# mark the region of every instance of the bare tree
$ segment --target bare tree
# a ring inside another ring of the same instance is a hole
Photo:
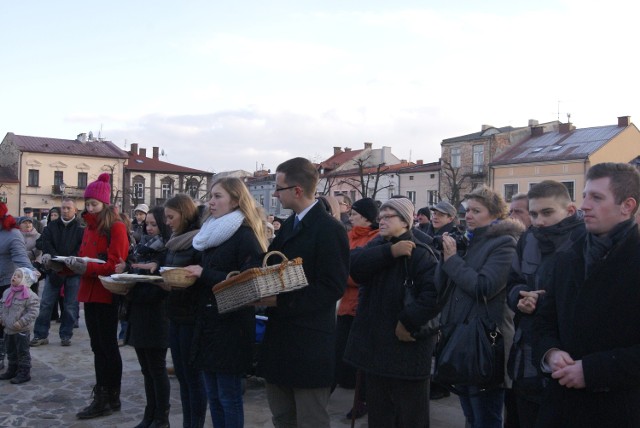
[[[369,162],[371,155],[353,160],[356,164],[355,177],[347,177],[340,182],[346,184],[359,192],[362,198],[368,197],[375,199],[378,193],[382,190],[392,187],[392,183],[389,181],[387,185],[382,185],[381,178],[389,175],[389,167],[384,163],[374,165]]]
[[[339,184],[339,178],[333,171],[323,175],[321,179],[323,184],[323,189],[319,193],[322,195],[330,195],[332,188]]]
[[[206,199],[207,195],[206,191],[200,196],[200,190],[202,186],[206,181],[207,177],[205,175],[195,174],[186,174],[184,177],[184,192],[194,199],[198,199],[202,200]],[[195,186],[190,186],[190,184],[195,184]],[[192,187],[195,187],[195,193]]]
[[[450,161],[441,158],[441,171],[444,176],[446,185],[442,192],[449,201],[454,207],[458,207],[462,200],[461,194],[466,182],[469,181],[470,177],[469,173],[464,170],[460,167],[454,167]]]

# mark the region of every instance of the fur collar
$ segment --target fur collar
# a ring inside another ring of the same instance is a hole
[[[518,240],[520,236],[526,229],[523,223],[517,220],[509,218],[507,218],[487,226],[483,235],[487,238],[491,238],[508,235],[513,237],[514,239]]]

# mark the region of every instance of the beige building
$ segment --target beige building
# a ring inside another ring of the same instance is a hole
[[[439,196],[440,174],[440,162],[425,163],[421,160],[417,160],[415,165],[408,166],[397,171],[398,181],[398,194],[406,197],[412,201],[416,207],[416,211],[420,208],[434,205],[440,200]]]
[[[128,158],[128,154],[109,141],[93,138],[91,134],[80,134],[73,140],[16,135],[9,132],[0,144],[0,198],[4,192],[11,215],[22,216],[25,208],[31,208],[36,219],[46,215],[51,207],[60,206],[63,197],[68,196],[78,200],[79,208],[83,208],[83,193],[88,183],[95,181],[100,174],[106,172],[112,175],[112,203],[119,206],[122,202],[123,167]]]
[[[582,193],[585,183],[584,177],[590,166],[604,162],[630,162],[640,154],[640,131],[630,120],[629,116],[618,117],[618,125],[611,125],[578,129],[570,123],[561,124],[557,131],[546,132],[540,127],[533,127],[531,137],[501,154],[490,164],[492,180],[490,184],[492,188],[502,194],[508,202],[515,193],[528,192],[531,186],[544,180],[549,179],[561,182],[567,187],[573,199],[579,207],[582,202]]]

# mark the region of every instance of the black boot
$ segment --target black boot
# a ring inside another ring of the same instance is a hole
[[[5,344],[4,337],[3,335],[0,339],[0,370],[4,369],[5,365],[4,361],[5,357],[6,350],[5,349]]]
[[[149,428],[153,422],[153,409],[146,405],[143,420],[137,425],[133,428]]]
[[[153,423],[148,427],[151,428],[168,428],[170,427],[169,420],[169,411],[168,409],[165,411],[161,412],[161,415],[154,418]]]
[[[75,415],[79,419],[89,419],[101,416],[106,416],[112,413],[109,403],[109,396],[108,389],[100,385],[96,385],[93,390],[92,394],[93,400],[91,404]]]
[[[9,383],[16,384],[21,384],[27,382],[31,380],[30,373],[30,367],[18,366],[16,376],[11,379]]]
[[[120,395],[120,390],[121,390],[120,386],[116,386],[118,387],[109,387],[108,390],[109,404],[111,409],[115,411],[116,410],[120,410],[121,406]]]
[[[17,374],[18,368],[16,364],[9,364],[8,368],[6,372],[0,375],[0,380],[6,380],[13,379]]]

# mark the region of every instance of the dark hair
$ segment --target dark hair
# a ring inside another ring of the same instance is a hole
[[[620,204],[629,197],[633,198],[638,203],[640,203],[640,174],[636,168],[630,164],[608,162],[594,165],[588,171],[586,177],[586,181],[604,178],[610,178],[610,188],[613,194],[616,204]]]
[[[301,187],[306,197],[313,198],[315,194],[319,176],[318,172],[313,164],[308,159],[297,157],[279,164],[276,170],[276,173],[283,173],[285,176],[285,182],[291,186],[296,185]]]
[[[527,195],[528,199],[549,198],[555,198],[565,204],[571,203],[571,198],[566,186],[559,182],[552,180],[545,180],[532,186]]]
[[[178,229],[173,231],[177,236],[190,230],[194,230],[198,228],[200,224],[198,210],[192,199],[187,194],[177,194],[165,202],[164,208],[168,208],[178,212],[181,216],[181,221]]]
[[[474,199],[486,207],[490,214],[498,219],[506,219],[508,212],[508,208],[502,196],[488,187],[484,185],[475,189],[470,193],[465,195],[465,199]]]
[[[418,215],[422,214],[423,215],[427,217],[430,221],[431,213],[429,207],[421,207],[417,212]]]
[[[164,212],[164,206],[154,206],[149,210],[147,214],[152,214],[156,223],[158,227],[160,236],[162,237],[165,242],[168,241],[171,235],[171,230],[166,224]]]

